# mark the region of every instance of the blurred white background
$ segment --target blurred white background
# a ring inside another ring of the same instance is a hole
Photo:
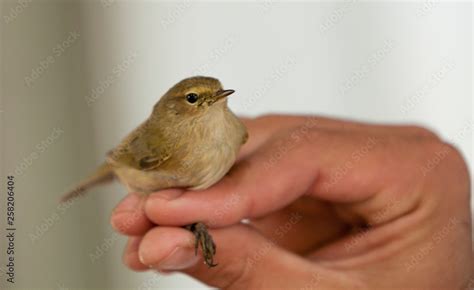
[[[125,195],[125,190],[118,184],[101,188],[68,208],[57,208],[57,197],[100,163],[105,153],[149,114],[152,106],[169,87],[183,78],[198,74],[218,77],[226,87],[238,91],[230,99],[230,107],[239,114],[253,116],[274,112],[317,114],[375,122],[420,124],[433,129],[460,148],[472,165],[472,50],[472,4],[468,2],[455,3],[413,2],[326,2],[284,3],[272,1],[219,3],[215,2],[99,1],[2,0],[0,8],[0,74],[1,166],[2,185],[7,174],[16,175],[17,279],[13,289],[40,287],[50,289],[97,288],[199,288],[204,286],[182,275],[163,276],[152,273],[132,273],[120,261],[125,239],[114,234],[108,221],[113,206]],[[4,222],[4,206],[0,214]],[[0,284],[9,287],[3,278]]]

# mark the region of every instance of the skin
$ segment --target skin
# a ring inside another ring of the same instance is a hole
[[[124,263],[134,271],[154,269],[163,273],[177,271],[185,273],[209,285],[225,289],[262,289],[271,288],[294,289],[467,289],[473,282],[470,199],[470,180],[466,164],[459,152],[427,129],[413,126],[390,126],[366,124],[316,117],[273,115],[243,120],[249,131],[249,141],[242,149],[235,166],[221,181],[208,189],[196,192],[179,189],[164,190],[144,197],[131,193],[112,212],[111,223],[116,230],[130,238],[124,254]],[[211,269],[204,265],[200,256],[194,257],[194,235],[179,226],[201,221],[208,225],[218,247],[215,261],[220,265]],[[243,219],[248,219],[248,223],[239,223]]]

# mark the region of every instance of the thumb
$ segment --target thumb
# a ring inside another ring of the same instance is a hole
[[[194,254],[194,235],[185,229],[168,227],[157,227],[149,231],[142,240],[138,251],[141,262],[159,271],[181,271],[207,284],[220,289],[251,289],[276,288],[299,289],[310,289],[324,287],[330,281],[338,281],[332,272],[318,266],[310,261],[286,251],[262,236],[254,229],[249,226],[241,224],[219,229],[211,229],[210,233],[218,246],[215,260],[218,265],[212,268],[207,267],[200,258],[196,258]]]

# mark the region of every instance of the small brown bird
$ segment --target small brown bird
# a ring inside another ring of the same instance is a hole
[[[167,188],[186,188],[194,190],[205,189],[216,183],[227,173],[234,163],[240,148],[246,141],[248,137],[246,128],[227,106],[227,96],[235,92],[231,90],[224,90],[219,80],[209,77],[198,76],[185,79],[173,86],[155,105],[149,118],[131,133],[114,149],[107,154],[106,162],[99,167],[96,172],[63,197],[63,202],[82,194],[92,187],[112,180],[116,177],[132,192],[147,194]],[[213,259],[216,247],[204,224],[199,222],[185,227],[193,232],[196,238],[196,254],[200,243],[205,263],[210,267],[215,266]]]

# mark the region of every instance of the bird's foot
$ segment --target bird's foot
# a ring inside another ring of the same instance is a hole
[[[211,236],[208,232],[207,227],[203,223],[199,222],[187,226],[185,227],[189,230],[195,235],[195,252],[196,256],[200,244],[202,251],[203,255],[205,264],[210,268],[218,265],[213,263],[213,258],[216,253],[216,246]]]

